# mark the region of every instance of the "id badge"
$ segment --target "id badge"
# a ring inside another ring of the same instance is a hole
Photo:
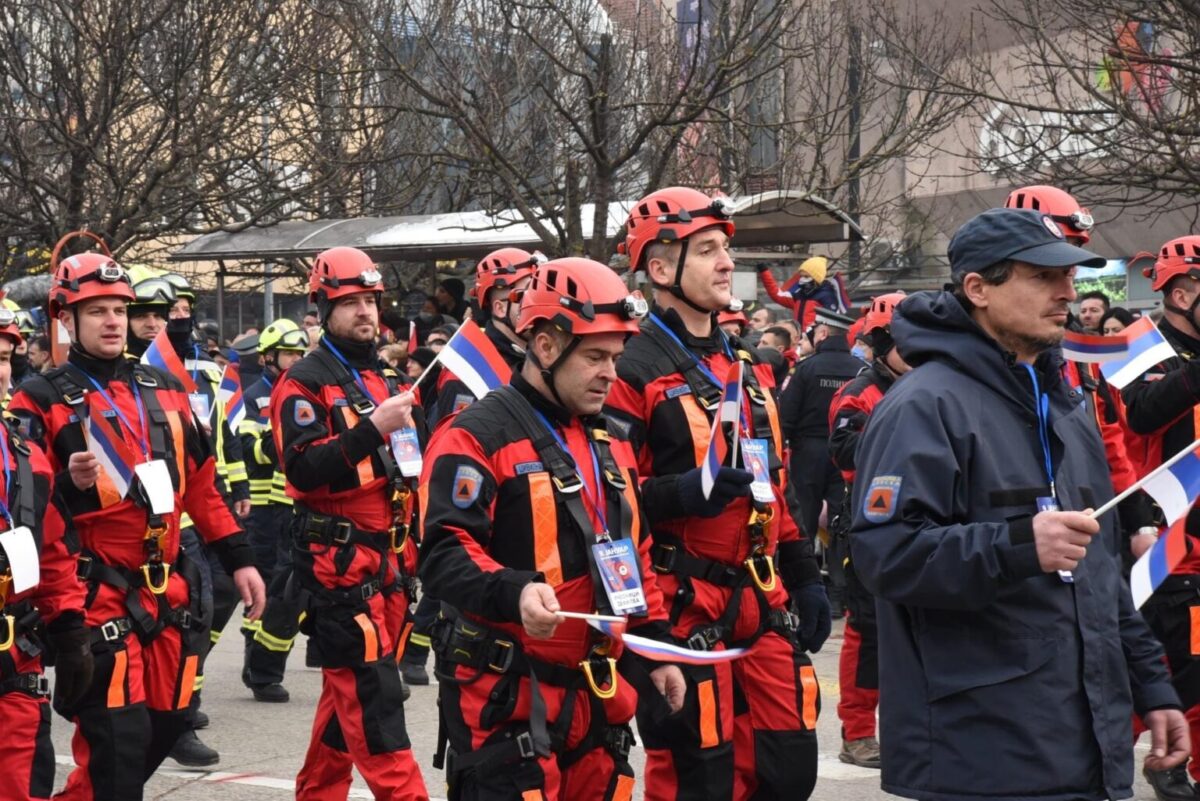
[[[29,527],[21,526],[0,533],[0,545],[8,559],[13,583],[13,593],[20,593],[37,585],[40,580],[40,562],[37,544]]]
[[[1047,496],[1041,496],[1036,499],[1038,512],[1055,511],[1061,511],[1060,507],[1055,498]],[[1057,570],[1058,574],[1064,583],[1074,583],[1074,579],[1072,571],[1066,570]]]
[[[151,512],[160,515],[171,514],[174,510],[174,504],[175,494],[169,470],[165,461],[161,458],[135,465],[135,472],[140,481]]]
[[[207,421],[211,415],[211,402],[209,398],[205,393],[197,391],[189,394],[189,400],[191,408],[196,417],[203,421]]]
[[[417,432],[414,427],[407,427],[394,431],[390,435],[390,442],[394,458],[402,476],[409,478],[419,477],[423,464]]]
[[[770,480],[767,441],[760,438],[743,438],[740,442],[743,462],[746,468],[753,476],[751,491],[755,500],[761,503],[771,503],[775,501],[774,490]]]
[[[638,556],[630,539],[621,539],[592,545],[593,554],[603,586],[614,615],[621,616],[638,614],[648,611],[638,565]]]

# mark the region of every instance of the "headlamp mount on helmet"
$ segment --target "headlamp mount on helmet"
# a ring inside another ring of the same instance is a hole
[[[0,308],[0,328],[16,324],[17,320],[16,312],[10,309],[4,308]]]
[[[1094,226],[1094,218],[1088,209],[1081,208],[1068,215],[1048,214],[1054,221],[1068,225],[1075,230],[1084,232],[1091,231]]]
[[[356,285],[369,289],[382,284],[382,274],[376,269],[365,269],[358,276],[351,278],[340,278],[333,275],[321,276],[321,284],[335,289],[348,285],[352,286]]]
[[[591,301],[581,301],[575,298],[560,294],[559,304],[578,313],[580,317],[590,322],[595,320],[598,314],[613,314],[625,320],[636,321],[643,319],[649,312],[649,306],[645,299],[634,295],[627,295],[623,300],[608,303],[596,304]]]

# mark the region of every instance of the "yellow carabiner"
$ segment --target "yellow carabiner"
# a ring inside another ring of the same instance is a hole
[[[389,530],[391,551],[397,555],[403,552],[407,544],[409,533],[409,528],[406,523],[401,525],[393,525]],[[398,529],[403,529],[403,534],[399,539],[399,544],[397,544],[397,535]]]
[[[170,569],[171,565],[163,562],[153,566],[147,563],[142,565],[142,570],[146,586],[155,595],[161,595],[166,592],[169,581]],[[162,580],[160,585],[155,585],[151,577],[151,571],[153,567],[160,567],[162,570]]]
[[[6,628],[6,634],[3,642],[0,642],[0,651],[7,651],[13,646],[15,639],[15,619],[13,615],[4,614],[2,618]]]
[[[757,557],[751,555],[744,563],[745,566],[756,586],[764,592],[769,592],[775,589],[777,582],[775,569],[773,560],[769,557],[764,557],[767,566],[768,578],[765,582],[759,574],[756,561]]]
[[[598,686],[595,681],[590,660],[583,660],[579,664],[591,691],[598,699],[605,700],[613,698],[617,693],[619,682],[616,666],[616,660],[610,657],[606,659],[608,664],[610,677],[610,684],[608,688],[604,689]]]

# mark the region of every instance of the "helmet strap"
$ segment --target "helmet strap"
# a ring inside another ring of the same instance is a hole
[[[538,369],[543,382],[550,391],[558,405],[566,408],[555,386],[554,375],[582,340],[580,336],[573,336],[570,342],[553,362],[549,365],[543,365],[534,352],[532,346],[526,350],[526,356]]]
[[[669,285],[661,284],[651,281],[652,286],[656,289],[668,292],[694,310],[704,314],[712,314],[711,310],[700,306],[687,297],[682,287],[681,282],[688,249],[688,240],[685,236],[681,241],[681,249],[678,261],[675,269],[673,283]]]

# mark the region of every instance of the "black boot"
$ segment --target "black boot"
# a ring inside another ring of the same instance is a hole
[[[1154,771],[1144,768],[1143,773],[1159,801],[1194,801],[1197,797],[1195,789],[1190,781],[1186,767],[1187,762],[1165,771]]]
[[[207,767],[217,764],[220,758],[218,752],[204,744],[198,737],[194,730],[188,730],[181,735],[169,754],[170,758],[187,767]]]

